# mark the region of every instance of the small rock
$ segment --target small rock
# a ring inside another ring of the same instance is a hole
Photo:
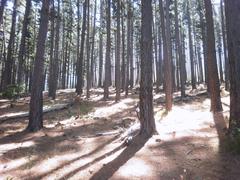
[[[90,169],[89,172],[91,175],[93,172],[93,170]]]

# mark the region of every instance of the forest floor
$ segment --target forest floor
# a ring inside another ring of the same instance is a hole
[[[90,99],[76,98],[73,90],[59,90],[57,100],[53,101],[48,98],[45,92],[44,97],[44,104],[51,105],[58,103],[73,102],[72,106],[63,110],[46,113],[44,117],[44,129],[36,133],[28,133],[24,131],[27,124],[28,118],[18,118],[0,121],[0,179],[84,179],[119,179],[178,180],[188,179],[201,180],[213,179],[236,180],[240,178],[240,157],[225,151],[225,145],[224,141],[229,113],[229,96],[223,93],[224,111],[213,116],[209,111],[210,107],[210,101],[206,94],[195,96],[198,91],[188,92],[192,96],[180,101],[176,92],[173,111],[167,114],[164,110],[164,97],[162,93],[154,95],[154,107],[156,124],[159,135],[155,135],[147,141],[139,139],[125,143],[121,140],[125,131],[138,122],[136,110],[138,101],[138,95],[137,90],[132,91],[126,99],[122,93],[122,100],[115,104],[113,90],[109,101],[102,100],[102,89],[92,90]],[[14,102],[2,99],[0,101],[0,116],[23,111],[28,111],[29,97],[20,99]]]

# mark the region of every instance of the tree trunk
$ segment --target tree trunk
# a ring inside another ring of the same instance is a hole
[[[239,44],[240,40],[240,17],[239,15],[240,3],[239,1],[227,0],[225,2],[226,20],[227,34],[228,56],[229,61],[230,83],[230,115],[229,130],[231,135],[239,140],[240,118],[240,48]]]
[[[222,33],[223,49],[224,54],[225,70],[225,89],[228,90],[230,89],[229,80],[229,68],[228,55],[227,50],[226,39],[226,35],[225,20],[224,12],[223,3],[224,0],[221,0],[220,3],[221,13],[221,17]]]
[[[1,1],[0,12],[0,28],[3,22],[3,16],[4,10],[7,0],[3,0]]]
[[[125,20],[123,15],[122,18],[122,22],[121,20],[122,28],[122,62],[121,75],[122,79],[121,77],[121,87],[124,92],[124,90],[126,82],[126,63],[125,58],[126,60],[125,55],[125,22],[124,24]],[[124,13],[124,10],[123,7],[121,12]]]
[[[55,12],[54,1],[51,1],[51,8],[50,13],[51,11],[50,18],[50,23],[51,21],[50,30],[51,28],[50,33],[50,53],[49,66],[49,70],[48,87],[48,92],[49,90],[48,96],[51,97],[51,94],[53,82],[53,73],[54,61],[53,57],[54,49],[54,44],[55,28]]]
[[[23,23],[22,33],[21,37],[21,41],[19,53],[18,58],[18,69],[17,84],[20,85],[22,84],[23,78],[23,73],[24,57],[26,49],[26,39],[27,31],[29,23],[30,17],[29,17],[31,9],[31,0],[26,0],[26,5],[24,18]]]
[[[6,61],[3,76],[3,82],[2,87],[4,91],[6,89],[8,85],[12,84],[12,76],[14,60],[13,61],[14,46],[15,40],[16,34],[15,36],[16,26],[17,7],[18,0],[14,0],[13,10],[12,17],[12,22],[11,27],[10,36],[8,44],[7,58]]]
[[[30,105],[29,121],[28,125],[27,130],[32,131],[36,131],[40,130],[43,126],[43,99],[42,95],[43,87],[44,80],[43,82],[44,74],[44,60],[45,46],[45,42],[47,35],[48,25],[49,9],[49,5],[50,1],[48,0],[43,0],[42,2],[42,6],[41,13],[39,31],[38,38],[36,55],[34,65],[34,69],[32,87]]]
[[[166,111],[171,111],[172,107],[172,67],[172,63],[170,58],[171,56],[171,51],[170,32],[170,28],[169,9],[169,0],[166,1],[166,12],[165,10],[166,16],[166,22],[165,24],[163,4],[162,0],[159,0],[160,9],[160,13],[162,30],[163,43],[164,53],[164,85],[165,89],[166,105]]]
[[[111,0],[107,0],[107,43],[106,56],[105,69],[105,73],[104,90],[104,99],[108,99],[109,97],[109,88],[111,84],[111,52]]]
[[[152,23],[153,19],[152,10],[152,0],[143,0],[141,1],[142,5],[141,11],[142,13],[142,17],[141,22],[142,20],[141,35],[141,71],[140,92],[140,125],[141,123],[140,135],[142,135],[146,137],[150,137],[156,130],[153,109],[153,97],[152,90],[153,92],[152,71],[152,59],[153,61],[152,52]]]
[[[53,98],[51,99],[55,99],[56,97],[56,92],[58,83],[59,65],[59,43],[60,27],[61,18],[60,15],[60,0],[58,0],[57,21],[56,27],[55,42],[54,57],[53,61],[52,74],[52,78],[51,86],[49,88],[49,96]]]
[[[76,72],[77,78],[76,93],[79,95],[81,95],[83,91],[82,89],[83,85],[83,68],[84,60],[83,62],[84,54],[84,47],[85,39],[86,23],[86,16],[87,6],[88,0],[85,0],[84,4],[83,5],[83,18],[82,27],[81,40],[81,44],[79,58],[77,61],[77,65]]]
[[[212,8],[211,0],[204,0],[205,3],[207,28],[207,55],[208,75],[209,87],[211,99],[211,111],[215,113],[216,112],[222,111],[222,107],[220,93],[220,85],[219,81],[217,65],[216,54],[215,46],[214,29],[213,19]]]
[[[181,93],[181,97],[185,97],[185,89],[184,72],[184,61],[182,53],[182,44],[180,40],[179,22],[178,15],[178,7],[177,0],[174,1],[175,5],[175,26],[176,42],[176,49],[177,53],[176,56],[178,56],[179,63],[180,69],[180,77]]]
[[[127,56],[126,69],[126,73],[125,90],[125,96],[129,95],[128,94],[128,90],[130,82],[129,78],[130,76],[130,66],[131,50],[131,41],[130,43],[131,39],[131,18],[132,14],[131,9],[131,0],[128,0],[127,4],[128,8],[127,17]]]
[[[116,96],[115,100],[117,103],[120,99],[121,86],[120,69],[120,45],[121,41],[120,32],[120,22],[121,24],[120,19],[120,0],[117,0],[117,36],[116,53],[116,66],[115,64],[116,72]]]
[[[90,55],[90,3],[89,5],[90,0],[88,0],[87,7],[87,30],[86,45],[86,50],[87,62],[86,66],[87,70],[86,68],[87,74],[87,88],[86,97],[89,98],[90,98],[90,91],[91,77],[90,62],[91,64],[90,60],[91,62]]]
[[[192,32],[192,24],[190,12],[189,0],[187,0],[187,11],[188,27],[189,43],[189,53],[191,68],[191,79],[192,89],[196,89],[195,69],[194,62],[193,47]]]
[[[102,73],[103,67],[103,13],[104,1],[102,0],[100,2],[100,23],[99,38],[99,70],[98,83],[98,87],[102,87],[102,77],[103,71]]]

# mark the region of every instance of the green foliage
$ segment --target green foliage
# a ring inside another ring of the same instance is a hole
[[[82,103],[81,102],[80,109],[80,113],[84,115],[88,114],[91,110],[92,111],[93,108],[91,104],[86,102]]]
[[[10,99],[14,99],[18,97],[22,92],[23,94],[23,87],[18,85],[11,85],[7,86],[6,90],[2,92],[2,97]]]
[[[226,144],[226,150],[230,152],[237,153],[235,154],[240,154],[240,130],[238,127],[237,132],[238,133],[235,133],[234,137],[229,138],[229,139]]]

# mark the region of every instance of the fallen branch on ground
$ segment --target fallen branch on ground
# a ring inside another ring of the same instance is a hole
[[[12,113],[1,115],[0,118],[0,124],[3,123],[8,120],[12,119],[28,117],[29,116],[29,112],[25,111],[20,112]],[[73,102],[68,103],[62,104],[47,105],[43,107],[43,113],[45,113],[61,110],[66,109],[73,105]]]

